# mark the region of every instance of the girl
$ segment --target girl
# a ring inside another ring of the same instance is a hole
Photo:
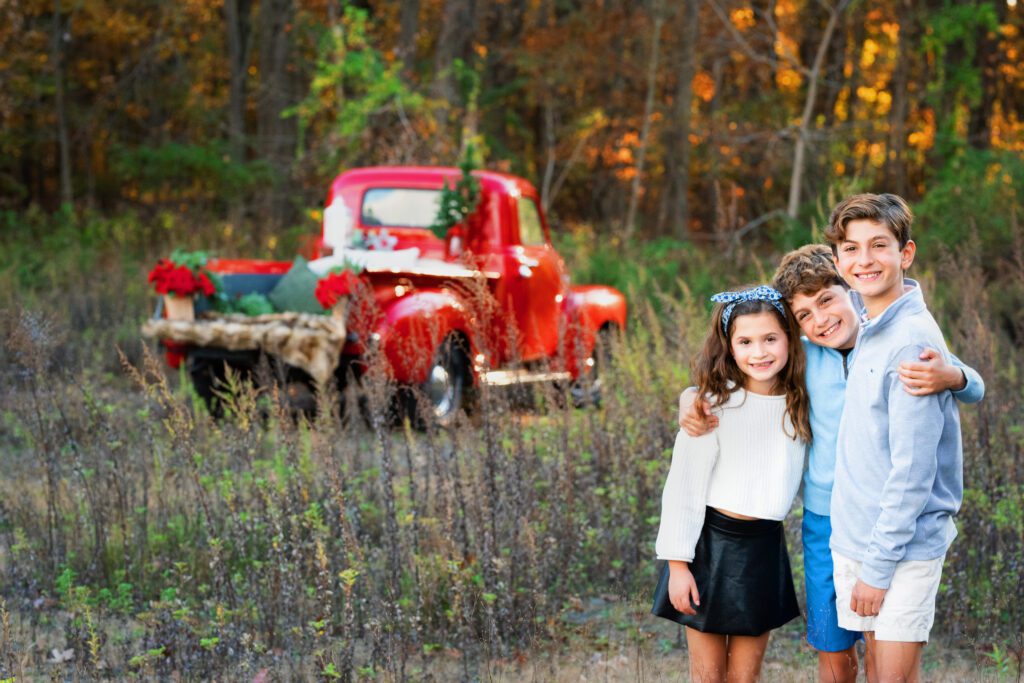
[[[799,615],[781,520],[786,516],[800,484],[805,446],[810,441],[809,404],[804,381],[804,357],[797,326],[776,289],[760,287],[714,295],[712,326],[692,369],[699,394],[707,397],[719,418],[718,430],[695,439],[680,431],[663,493],[661,522],[656,546],[658,558],[668,561],[656,594],[654,613],[686,625],[691,678],[696,681],[756,681],[770,631]]]

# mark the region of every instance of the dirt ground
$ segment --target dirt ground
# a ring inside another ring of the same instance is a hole
[[[563,616],[565,636],[560,641],[508,659],[491,662],[482,680],[498,683],[570,682],[632,683],[647,682],[690,682],[685,640],[681,627],[648,614],[646,605],[594,598]],[[1007,683],[1020,681],[1016,668],[1001,673],[988,661],[979,661],[972,650],[935,639],[925,648],[922,683]],[[762,671],[762,682],[817,682],[817,656],[804,640],[804,621],[797,620],[772,634]],[[440,656],[423,668],[413,667],[413,675],[440,681],[458,680],[462,669],[459,663]],[[859,680],[866,680],[862,672]]]
[[[532,648],[483,664],[478,677],[468,670],[461,654],[444,648],[406,662],[406,680],[440,682],[478,680],[493,683],[579,682],[624,683],[689,681],[685,639],[679,626],[649,615],[645,604],[592,597],[588,602],[564,613],[560,623],[554,624],[557,636]],[[20,619],[13,621],[22,656],[35,650],[34,664],[11,667],[6,673],[23,674],[14,680],[35,680],[39,678],[88,680],[92,678],[81,659],[67,650],[57,621],[39,631],[26,629]],[[983,657],[976,656],[973,651],[938,639],[929,644],[924,655],[922,683],[1018,682],[1022,680],[1015,666],[1001,672]],[[816,654],[804,642],[803,620],[797,620],[773,633],[762,670],[762,682],[816,682]],[[286,655],[275,664],[237,660],[225,680],[268,682],[316,679],[318,671],[312,661]],[[357,680],[392,681],[392,677],[380,671],[374,676]],[[146,681],[154,671],[134,669],[136,677]],[[61,661],[62,651],[69,661]],[[187,674],[180,680],[192,680]]]

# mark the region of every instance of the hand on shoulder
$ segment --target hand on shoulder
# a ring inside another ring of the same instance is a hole
[[[925,348],[920,355],[920,362],[903,361],[899,367],[899,376],[907,393],[917,396],[926,396],[947,390],[958,391],[964,388],[966,384],[966,378],[962,371],[955,366],[947,364],[939,351],[931,348]]]
[[[679,427],[691,437],[700,437],[714,430],[719,425],[719,418],[712,413],[710,404],[705,398],[698,398],[696,388],[689,387],[680,394],[678,421]]]

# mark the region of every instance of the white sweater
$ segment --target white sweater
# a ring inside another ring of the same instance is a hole
[[[675,442],[670,469],[663,492],[661,517],[656,549],[658,559],[692,561],[695,547],[703,526],[706,506],[761,519],[783,520],[790,508],[800,485],[806,443],[787,434],[796,434],[786,413],[786,398],[749,393],[742,389],[734,392],[726,403],[715,411],[720,420],[718,428],[702,437],[692,438],[680,430]]]

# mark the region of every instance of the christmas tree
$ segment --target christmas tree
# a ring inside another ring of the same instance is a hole
[[[445,239],[448,231],[454,226],[462,222],[477,209],[480,199],[480,183],[471,173],[476,167],[475,150],[473,145],[469,144],[463,157],[458,166],[462,173],[460,178],[452,188],[446,178],[442,187],[438,211],[431,229],[439,238]]]

